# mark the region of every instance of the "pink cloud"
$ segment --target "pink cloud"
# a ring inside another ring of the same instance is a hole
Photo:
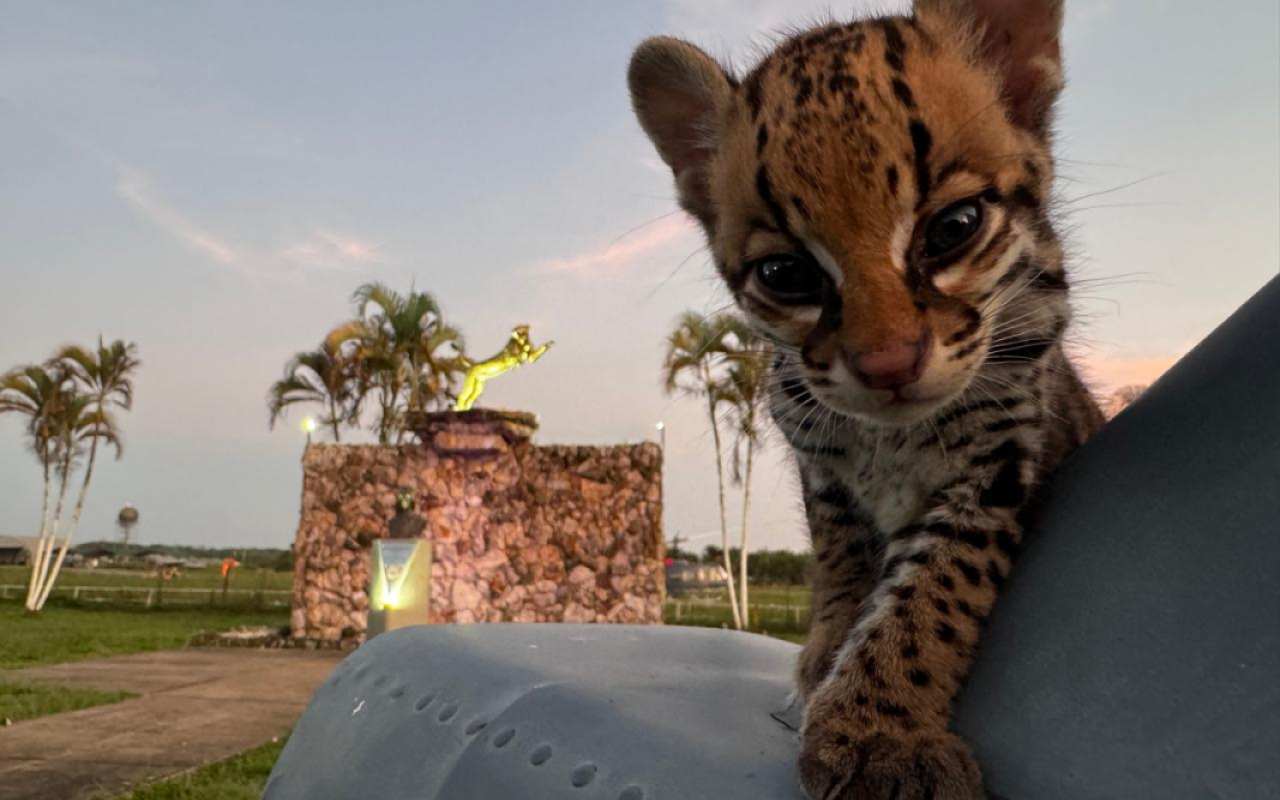
[[[380,260],[379,247],[373,243],[325,230],[317,230],[311,238],[287,245],[280,252],[281,257],[302,266],[315,269],[343,271],[357,268]]]
[[[571,273],[584,278],[595,277],[632,266],[643,257],[660,250],[690,236],[696,229],[694,223],[679,211],[617,239],[610,244],[570,256],[541,260],[532,265],[532,271],[544,273]]]
[[[122,166],[118,174],[116,188],[117,194],[153,223],[170,234],[184,241],[193,248],[202,252],[217,263],[226,266],[237,266],[242,257],[230,243],[201,228],[189,218],[159,198],[147,177],[139,170]]]

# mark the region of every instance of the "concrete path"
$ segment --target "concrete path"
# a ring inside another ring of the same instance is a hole
[[[173,774],[226,758],[287,733],[315,691],[344,654],[294,650],[196,649],[147,653],[0,673],[0,679],[41,681],[106,690],[121,690],[141,695],[125,702],[20,722],[0,730],[0,800],[79,800],[113,796],[140,782]]]

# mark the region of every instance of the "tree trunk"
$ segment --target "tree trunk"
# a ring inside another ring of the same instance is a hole
[[[42,571],[44,544],[46,537],[49,533],[49,519],[50,473],[47,449],[42,455],[43,475],[43,494],[39,533],[35,550],[32,554],[32,571],[25,605],[29,608],[32,602],[36,584],[36,575]]]
[[[745,470],[740,551],[740,562],[741,606],[742,612],[749,625],[750,615],[748,601],[748,589],[749,585],[748,568],[748,524],[751,477],[752,473],[754,442],[753,438],[748,438]],[[755,420],[751,420],[752,426]]]
[[[331,413],[330,420],[335,440],[335,443],[340,443],[340,423],[338,413],[338,405],[335,399],[331,395],[329,403]]]
[[[50,571],[34,610],[39,611],[43,608],[59,575],[70,543],[78,527],[78,523],[82,514],[96,459],[96,452],[98,444],[98,439],[95,435],[91,444],[90,452],[81,489],[80,489],[70,524],[64,535],[57,558]]]
[[[40,559],[42,568],[37,572],[33,572],[32,578],[31,595],[26,606],[29,611],[39,611],[39,606],[35,603],[43,593],[46,577],[52,556],[53,547],[61,522],[61,516],[70,477],[71,461],[70,454],[74,447],[73,443],[68,443],[68,454],[64,459],[61,471],[59,494],[47,540],[41,543],[39,548],[42,552]]]
[[[729,548],[725,499],[723,467],[721,453],[721,443],[718,425],[715,415],[715,402],[708,375],[709,411],[716,453],[720,516],[722,539],[723,560],[726,572],[727,585],[735,627],[739,630],[743,629],[742,617],[738,605],[734,582],[732,564]]]

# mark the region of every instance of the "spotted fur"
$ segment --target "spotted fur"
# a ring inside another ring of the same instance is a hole
[[[798,688],[806,706],[799,778],[810,797],[966,800],[983,796],[980,772],[966,746],[948,730],[951,707],[991,609],[1020,549],[1026,512],[1045,476],[1102,424],[1102,416],[1062,349],[1071,316],[1063,250],[1049,211],[1054,169],[1050,146],[1051,109],[1061,85],[1061,0],[918,0],[912,15],[821,26],[788,38],[740,81],[694,46],[668,37],[648,40],[633,57],[630,80],[637,115],[675,175],[680,202],[704,227],[719,270],[746,318],[776,346],[771,412],[795,453],[816,560],[813,627],[798,668]],[[956,207],[972,207],[980,221],[959,254],[931,255],[933,222]],[[771,288],[763,270],[770,262],[805,271],[821,288],[794,300]]]

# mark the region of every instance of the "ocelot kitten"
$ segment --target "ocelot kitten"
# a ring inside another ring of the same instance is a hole
[[[772,415],[794,449],[817,563],[812,633],[800,659],[797,682],[805,707],[799,779],[811,798],[971,800],[983,796],[981,773],[967,746],[949,731],[950,709],[989,613],[1021,543],[1024,512],[1046,474],[1102,424],[1102,415],[1062,350],[1070,315],[1063,252],[1049,212],[1054,170],[1049,141],[1052,108],[1061,87],[1062,0],[917,0],[910,16],[826,25],[788,38],[740,81],[694,45],[671,38],[650,38],[634,54],[628,77],[636,114],[674,175],[681,205],[703,225],[718,268],[746,318],[776,346]]]

